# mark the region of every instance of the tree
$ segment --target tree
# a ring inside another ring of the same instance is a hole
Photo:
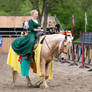
[[[31,4],[32,2],[33,8],[33,9],[37,9],[39,13],[39,19],[41,22],[42,18],[43,14],[44,15],[44,19],[43,28],[46,29],[47,25],[48,14],[49,14],[52,9],[53,11],[53,7],[60,1],[58,0],[30,0]]]
[[[24,0],[21,6],[20,15],[25,16],[31,15],[30,14],[31,9],[32,11],[32,6],[33,6],[31,2],[29,1],[31,0]]]
[[[59,20],[62,25],[63,29],[67,29],[71,30],[72,26],[72,15],[76,16],[75,17],[75,21],[74,32],[78,34],[82,31],[84,31],[84,26],[85,20],[84,22],[85,16],[84,17],[85,13],[86,10],[87,14],[88,22],[87,27],[87,31],[92,31],[91,28],[92,30],[92,7],[91,3],[92,5],[92,0],[0,0],[0,15],[7,16],[27,16],[31,14],[29,12],[33,9],[37,9],[39,13],[39,20],[41,21],[43,15],[44,17],[44,28],[46,28],[48,15],[52,15],[52,16],[56,15],[57,19]]]
[[[20,15],[21,5],[22,7],[23,1],[24,0],[0,0],[0,11],[3,11],[12,16],[15,16]]]

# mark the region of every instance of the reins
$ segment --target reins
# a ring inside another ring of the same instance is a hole
[[[59,61],[59,56],[60,56],[62,52],[66,54],[68,54],[62,50],[58,53],[58,57],[57,55],[56,57],[54,53],[54,57],[58,59]],[[50,47],[45,37],[45,40],[46,44],[50,51],[50,53],[52,49]],[[64,41],[65,41],[64,39],[63,43],[64,45]]]

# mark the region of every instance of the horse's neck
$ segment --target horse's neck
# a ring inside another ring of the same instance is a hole
[[[58,47],[60,42],[58,41],[54,41],[56,42],[51,42],[51,46],[50,44],[52,50],[56,50]]]
[[[63,36],[59,35],[53,35],[52,37],[47,40],[49,40],[49,44],[51,49],[52,54],[54,54],[54,53],[58,48],[61,41],[63,42],[63,41],[65,37],[66,36],[61,35]]]
[[[58,47],[59,44],[62,40],[62,43],[65,37],[64,35],[54,35],[56,36],[52,36],[54,37],[50,39],[50,43],[52,48]]]

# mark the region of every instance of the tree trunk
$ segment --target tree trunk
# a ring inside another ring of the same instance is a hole
[[[43,0],[42,9],[41,13],[40,14],[40,23],[42,20],[42,18],[44,11],[46,1],[44,0]]]
[[[47,25],[48,13],[47,7],[45,6],[44,18],[43,28],[46,32]]]
[[[41,23],[40,19],[41,21],[41,16],[39,8],[39,0],[36,0],[36,8],[38,12],[38,16],[40,16],[38,18]]]

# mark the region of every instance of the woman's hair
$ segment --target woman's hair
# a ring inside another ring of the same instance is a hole
[[[31,11],[30,10],[31,17],[35,12],[39,12],[35,9]]]

